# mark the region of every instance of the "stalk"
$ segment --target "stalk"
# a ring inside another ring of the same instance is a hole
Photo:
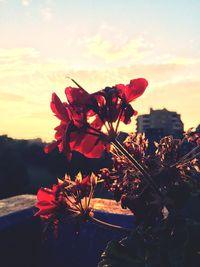
[[[113,145],[128,159],[137,170],[141,172],[145,181],[155,192],[158,195],[162,198],[163,196],[159,189],[159,188],[152,179],[152,178],[146,171],[138,162],[135,158],[130,155],[126,149],[116,140],[115,140],[111,142],[113,143]]]
[[[169,167],[173,167],[176,166],[180,164],[185,160],[188,159],[186,160],[191,160],[191,158],[187,159],[191,154],[195,152],[196,154],[196,150],[199,150],[200,148],[199,146],[198,146],[194,148],[182,157],[179,161]],[[195,156],[199,154],[198,152]]]
[[[117,133],[120,121],[123,114],[124,108],[121,108],[118,120],[116,125],[115,132]]]
[[[69,79],[81,89],[86,90],[81,86],[73,79],[68,76],[65,77]]]
[[[116,230],[122,232],[126,234],[130,234],[132,230],[132,229],[127,228],[112,224],[108,223],[93,217],[89,216],[88,220],[97,225],[104,228],[111,230]]]

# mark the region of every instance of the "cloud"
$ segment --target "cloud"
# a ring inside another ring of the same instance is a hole
[[[47,7],[41,10],[41,12],[42,18],[46,21],[50,21],[51,20],[53,16],[53,12],[51,8],[49,7]]]
[[[167,62],[170,63],[180,65],[188,65],[200,63],[200,59],[195,58],[183,57],[175,57],[171,59]]]
[[[35,78],[34,75],[38,76],[37,77],[46,75],[46,73],[52,73],[60,71],[61,72],[64,68],[65,70],[64,61],[57,60],[48,60],[50,59],[42,60],[39,51],[33,48],[17,48],[15,49],[0,49],[0,80],[11,78],[13,79],[17,79],[23,76]]]
[[[1,75],[0,76],[0,80],[2,80],[5,78],[16,79],[14,78],[19,77],[25,75],[30,75],[34,72],[35,72],[37,68],[36,66],[38,62],[39,58],[39,52],[36,50],[32,48],[17,48],[13,49],[0,49],[0,71]]]
[[[34,59],[39,57],[39,52],[33,48],[16,48],[12,49],[0,49],[0,64],[9,63],[11,62],[15,62],[21,60],[25,60]]]
[[[31,0],[22,0],[21,2],[23,6],[29,6],[31,4]]]
[[[189,64],[179,64],[175,63],[159,64],[141,64],[137,63],[133,64],[127,64],[118,68],[118,64],[110,66],[109,64],[105,64],[106,68],[90,68],[92,69],[83,68],[82,70],[71,66],[70,62],[64,60],[44,59],[36,49],[32,48],[18,48],[16,49],[0,49],[0,71],[1,75],[0,80],[2,85],[10,86],[14,84],[15,88],[26,88],[29,86],[31,91],[34,88],[45,88],[50,87],[53,85],[58,86],[66,84],[68,82],[64,77],[68,75],[82,83],[92,90],[105,85],[112,85],[115,83],[127,82],[134,77],[145,77],[158,88],[171,83],[181,82],[183,80],[193,80],[200,75],[199,63]],[[114,57],[120,55],[121,57],[121,48],[119,47],[114,50]]]
[[[165,107],[183,114],[183,119],[187,126],[197,124],[199,119],[198,112],[198,105],[200,82],[199,84],[200,70],[198,61],[193,64],[179,64],[175,63],[159,64],[129,64],[119,67],[114,65],[104,64],[105,68],[87,69],[72,68],[70,64],[66,60],[45,59],[35,48],[18,48],[16,49],[0,49],[0,92],[0,97],[2,101],[0,107],[1,113],[5,114],[5,125],[3,129],[6,129],[6,121],[8,121],[8,117],[16,118],[21,120],[21,125],[23,125],[23,120],[20,116],[29,117],[30,121],[35,120],[35,125],[37,120],[40,125],[38,135],[47,138],[50,127],[48,128],[48,122],[51,115],[49,105],[52,92],[56,92],[64,102],[65,101],[64,88],[67,86],[75,86],[70,80],[66,79],[66,75],[72,77],[87,90],[91,92],[102,89],[106,86],[112,86],[119,83],[123,83],[127,84],[132,78],[143,77],[149,81],[149,86],[144,95],[139,100],[134,103],[134,107],[138,110],[140,114],[148,112],[150,107],[157,108],[161,108]],[[113,54],[120,54],[121,48],[117,47]],[[52,119],[52,125],[54,124]]]
[[[24,96],[19,95],[10,93],[2,92],[0,92],[0,101],[4,101],[2,102],[7,101],[22,102],[25,100]]]
[[[142,59],[147,55],[151,54],[151,52],[150,45],[148,45],[140,38],[136,39],[132,39],[124,41],[118,38],[115,39],[117,40],[112,40],[103,38],[100,34],[98,34],[94,36],[85,40],[85,44],[88,56],[91,58],[92,57],[96,57],[101,59],[106,63],[113,63],[113,62],[126,60],[127,63],[133,62],[137,62],[138,60]]]

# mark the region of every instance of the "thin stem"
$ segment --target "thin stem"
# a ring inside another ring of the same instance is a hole
[[[104,127],[105,125],[106,130],[108,133],[109,135],[110,131],[109,127],[110,127],[109,123],[108,122],[108,127],[105,121],[104,123]]]
[[[73,203],[65,191],[64,194],[65,192],[65,196],[70,203],[78,209],[76,210],[80,210],[80,207],[75,203]]]
[[[89,124],[88,127],[89,128],[99,133],[99,134],[103,134],[101,131],[93,127]]]
[[[102,122],[106,129],[109,134],[109,129],[105,122],[103,118],[100,114],[101,113],[97,112],[96,113]]]
[[[91,188],[88,201],[87,207],[89,208],[90,202],[92,198],[94,193],[94,189],[91,183]]]
[[[198,146],[194,148],[182,157],[179,161],[169,167],[173,167],[178,165],[181,164],[182,161],[186,159],[189,155],[195,152],[196,152],[196,150],[200,149],[200,147]]]
[[[89,131],[84,131],[84,133],[89,134],[94,136],[98,136],[99,138],[100,135],[95,133],[87,132]]]
[[[83,205],[82,204],[82,200],[79,193],[79,190],[77,190],[77,195],[80,200],[79,202],[80,204],[81,210],[84,211]]]
[[[74,79],[69,77],[70,76],[67,76],[65,77],[69,79],[74,83],[81,89],[86,90],[84,88],[77,83]]]
[[[72,196],[79,207],[80,211],[82,210],[82,206],[80,202],[77,202],[77,200],[76,196],[72,193],[71,194]],[[78,192],[77,191],[77,193],[78,193]]]
[[[76,210],[69,208],[67,208],[67,211],[70,211],[77,214],[80,214],[80,210]]]
[[[112,142],[115,146],[115,147],[119,149],[123,154],[133,165],[136,169],[140,171],[143,176],[144,179],[147,183],[157,194],[158,195],[162,198],[163,196],[161,192],[160,192],[158,187],[152,179],[152,178],[146,171],[138,162],[135,158],[133,158],[123,146],[116,140],[112,141]]]
[[[91,127],[88,123],[87,127],[90,128],[98,133],[99,134],[88,132],[81,129],[81,128],[79,129],[83,131],[82,132],[93,135],[98,136],[100,136],[98,135],[103,133],[102,132],[98,130],[93,127]],[[80,121],[81,120],[76,120],[76,122],[81,123],[82,123],[83,127],[84,126],[84,122]]]
[[[120,148],[123,153],[130,161],[131,158],[131,162],[134,163],[134,164],[139,171],[143,174],[145,173],[145,174],[149,176],[149,175],[146,171],[133,156],[124,148],[125,147],[121,145],[121,143],[116,140],[116,143],[117,147],[121,147]],[[129,158],[130,156],[130,160]]]
[[[199,158],[200,154],[200,152],[196,153],[198,154],[195,154],[189,158],[186,159],[179,164],[183,164],[182,163],[184,164],[187,163],[196,158]]]
[[[90,221],[95,224],[101,227],[111,230],[115,230],[126,233],[126,234],[131,232],[133,230],[128,228],[127,228],[112,224],[105,222],[96,218],[90,216],[89,218],[89,222]]]
[[[114,129],[113,122],[111,122],[111,130],[114,135],[116,132]]]
[[[85,196],[85,210],[86,210],[88,206],[87,205],[87,196]]]
[[[116,133],[118,130],[119,124],[124,110],[124,108],[122,108],[121,107],[119,116],[115,130]]]
[[[185,166],[193,160],[193,159],[198,158],[199,158],[200,154],[200,152],[198,153],[189,159],[187,159],[187,161],[182,162],[175,166],[177,167],[181,167]]]

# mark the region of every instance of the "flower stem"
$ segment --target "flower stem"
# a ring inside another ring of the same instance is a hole
[[[193,156],[195,151],[195,154],[197,149],[197,152],[200,148],[198,145],[197,147],[196,147],[191,150],[186,154],[177,162],[169,167],[172,167],[177,166],[183,162],[187,159],[187,160],[190,160],[190,158],[188,159],[187,158],[193,154]],[[198,152],[197,155],[199,154]]]
[[[130,154],[129,153],[117,140],[113,140],[112,142],[115,147],[129,160],[136,169],[142,173],[144,179],[147,183],[157,194],[158,195],[162,198],[163,196],[158,187],[155,183],[152,178],[146,171],[138,162],[134,157]]]
[[[122,106],[120,112],[117,123],[115,130],[116,133],[118,130],[119,125],[121,118],[123,114],[124,109]]]
[[[108,223],[93,217],[89,216],[89,221],[90,221],[95,224],[101,227],[111,230],[115,230],[126,233],[126,234],[129,233],[129,235],[132,230],[132,229],[127,228],[112,224]]]
[[[88,123],[88,128],[89,128],[99,133],[99,134],[103,134],[101,133],[103,132],[93,127],[89,124]]]
[[[99,134],[93,133],[86,131],[84,131],[84,133],[95,136],[99,137],[101,135]]]
[[[69,79],[74,83],[81,89],[86,90],[84,88],[77,83],[74,79],[69,77],[70,76],[67,76],[65,77]]]

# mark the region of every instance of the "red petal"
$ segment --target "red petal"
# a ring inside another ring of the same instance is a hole
[[[41,216],[53,214],[55,210],[56,207],[50,207],[44,208],[46,209],[39,207],[37,204],[36,207],[40,209],[35,215],[35,216],[40,215],[40,216],[43,215]]]
[[[84,185],[90,185],[90,176],[86,176],[83,180],[82,178],[81,184]]]
[[[102,126],[103,126],[103,122],[102,121],[99,117],[100,116],[96,115],[94,120],[90,125],[94,128],[100,130],[101,130]]]
[[[103,142],[100,140],[98,140],[98,136],[93,136],[89,134],[82,133],[78,134],[79,133],[72,133],[70,137],[71,141],[70,144],[71,150],[75,150],[81,153],[87,157],[92,158],[99,158],[101,157],[103,153],[105,148]]]
[[[114,86],[118,89],[119,92],[119,94],[121,97],[124,93],[125,96],[125,92],[127,89],[127,85],[122,84],[118,84]]]
[[[105,147],[102,141],[99,141],[98,144],[94,145],[96,146],[91,147],[91,149],[89,153],[85,153],[85,156],[89,158],[98,158],[102,157],[103,154],[105,150]]]
[[[105,150],[107,150],[105,151],[109,153],[111,149],[111,144],[106,144]]]
[[[61,139],[65,133],[68,126],[65,122],[64,124],[61,120],[61,124],[53,129],[56,130],[55,137],[56,140]]]
[[[146,79],[142,78],[137,78],[139,79],[134,79],[130,81],[130,83],[126,89],[125,92],[126,98],[128,103],[129,102],[130,102],[134,100],[143,94],[145,90],[148,85],[148,81]]]
[[[58,140],[58,141],[52,143],[44,147],[44,152],[47,154],[54,150],[59,144],[61,141],[62,140]]]
[[[37,199],[38,203],[41,202],[46,201],[51,202],[55,200],[55,198],[53,194],[51,189],[46,188],[42,188],[38,190],[37,195]]]
[[[119,91],[120,95],[122,95],[124,94],[128,103],[134,100],[143,94],[145,90],[148,85],[148,81],[146,79],[142,78],[138,78],[130,81],[130,84],[126,85],[122,84],[119,84],[115,86]]]
[[[60,100],[58,96],[54,93],[52,95],[52,100],[50,104],[50,106],[52,110],[59,119],[63,121],[69,122],[70,118],[69,120],[69,115],[67,109],[64,105]]]
[[[90,94],[85,91],[84,89],[80,88],[67,87],[65,90],[65,93],[69,103],[73,105],[82,105],[89,104],[90,102]]]
[[[47,219],[53,215],[54,211],[57,207],[57,205],[55,199],[55,195],[51,189],[47,188],[42,188],[38,190],[37,197],[37,203],[36,207],[40,209],[39,210],[34,216],[39,215],[42,217]]]

